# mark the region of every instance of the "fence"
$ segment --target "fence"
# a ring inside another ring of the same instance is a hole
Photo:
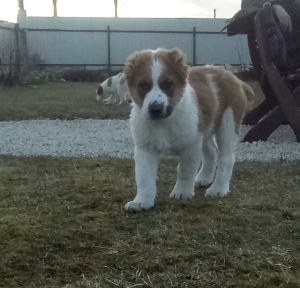
[[[19,58],[18,47],[18,29],[16,24],[9,23],[5,22],[0,22],[0,67],[1,65],[0,72],[4,72],[10,64],[15,63],[16,60],[17,62]]]
[[[24,16],[19,18],[20,31],[24,32],[21,46],[26,46],[27,57],[37,55],[34,65],[50,67],[58,66],[79,67],[86,69],[116,69],[123,65],[128,55],[138,50],[147,49],[157,49],[158,47],[182,49],[187,55],[188,62],[193,65],[214,64],[226,64],[238,65],[251,63],[245,36],[227,37],[225,32],[220,32],[226,23],[226,19],[174,19],[98,18],[68,18],[58,17],[54,18],[28,17]]]

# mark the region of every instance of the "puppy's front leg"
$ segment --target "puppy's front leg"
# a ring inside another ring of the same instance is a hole
[[[194,195],[194,183],[197,172],[200,162],[201,156],[201,152],[200,145],[197,144],[187,148],[181,155],[178,169],[177,180],[174,188],[170,196],[171,198],[180,199],[180,198],[185,199],[192,198]]]
[[[125,205],[125,209],[128,210],[138,211],[148,209],[153,206],[156,194],[156,184],[158,167],[159,157],[158,153],[154,151],[149,151],[148,149],[139,147],[135,147],[134,155],[135,161],[135,170],[137,189],[137,194],[134,200],[129,202]]]

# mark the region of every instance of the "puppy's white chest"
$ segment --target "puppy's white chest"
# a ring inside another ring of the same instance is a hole
[[[141,114],[133,110],[130,121],[131,130],[135,144],[139,146],[153,148],[161,153],[171,153],[180,151],[191,145],[195,144],[199,140],[200,134],[198,128],[198,112],[196,106],[187,104],[185,99],[177,108],[170,117],[162,120],[153,120],[147,119]]]

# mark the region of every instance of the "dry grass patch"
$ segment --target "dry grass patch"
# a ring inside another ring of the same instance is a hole
[[[170,160],[161,162],[158,183],[158,195],[155,208],[143,213],[128,214],[123,209],[124,204],[135,196],[134,161],[109,158],[92,158],[11,157],[0,156],[0,192],[0,287],[195,287],[300,287],[300,176],[300,162],[257,163],[253,162],[236,163],[233,175],[231,193],[225,198],[204,198],[204,189],[198,189],[195,198],[189,201],[170,200],[169,195],[176,178],[176,163]]]

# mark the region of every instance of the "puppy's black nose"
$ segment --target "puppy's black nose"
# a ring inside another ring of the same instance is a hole
[[[162,115],[163,110],[164,106],[156,101],[152,103],[151,103],[148,108],[148,112],[151,117],[151,118],[155,119],[156,118],[160,118]]]

